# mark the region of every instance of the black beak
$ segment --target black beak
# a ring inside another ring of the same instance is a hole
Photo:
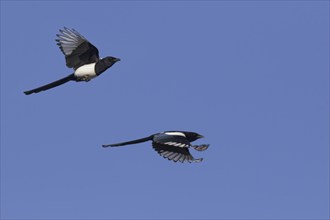
[[[203,135],[199,135],[196,137],[200,138],[204,138],[204,136]]]
[[[117,62],[121,60],[120,58],[116,58],[115,61]]]

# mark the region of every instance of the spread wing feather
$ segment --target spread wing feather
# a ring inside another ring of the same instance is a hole
[[[188,148],[186,147],[179,147],[156,142],[154,140],[153,145],[152,143],[154,149],[163,157],[169,160],[171,160],[175,162],[179,161],[183,163],[184,162],[190,162],[188,163],[195,162],[201,162],[202,160],[202,158],[196,159],[191,155]]]
[[[67,67],[76,69],[83,65],[93,63],[99,61],[99,54],[98,49],[76,30],[64,27],[64,29],[60,30],[60,34],[57,34],[57,44],[64,55],[65,55]]]
[[[56,39],[58,46],[59,44],[60,49],[65,56],[72,54],[73,50],[79,46],[81,44],[86,41],[88,42],[88,40],[76,31],[73,29],[71,30],[65,27],[64,26],[64,30],[60,30],[60,33],[62,34],[57,34],[58,39]]]

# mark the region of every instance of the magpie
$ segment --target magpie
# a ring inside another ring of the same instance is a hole
[[[208,144],[196,145],[192,146],[190,142],[192,142],[200,138],[203,138],[203,136],[194,132],[180,131],[167,131],[165,132],[157,133],[144,138],[139,139],[121,143],[113,144],[101,145],[104,147],[115,147],[127,145],[140,143],[148,141],[152,141],[152,145],[155,151],[163,157],[167,159],[175,162],[179,161],[183,163],[184,162],[202,162],[203,158],[196,159],[190,154],[189,149],[191,147],[198,151],[202,151],[206,150],[209,146]]]
[[[71,29],[64,27],[64,30],[60,29],[60,34],[57,34],[57,44],[62,52],[65,56],[66,62],[66,66],[74,69],[74,73],[71,74],[63,78],[43,86],[39,87],[35,89],[23,92],[27,95],[44,91],[63,84],[70,81],[77,81],[75,82],[85,81],[87,82],[93,78],[98,76],[109,68],[118,61],[121,59],[115,57],[109,56],[102,59],[99,56],[99,52],[97,48],[87,40],[87,39],[74,29]]]

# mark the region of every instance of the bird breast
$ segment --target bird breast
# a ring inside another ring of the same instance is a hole
[[[95,67],[95,63],[91,63],[93,64],[87,64],[80,67],[76,70],[74,74],[76,77],[78,81],[88,81],[93,78],[96,77]]]

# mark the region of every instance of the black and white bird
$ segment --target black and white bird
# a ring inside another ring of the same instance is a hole
[[[58,39],[56,39],[58,46],[65,56],[66,62],[66,66],[74,69],[74,73],[56,81],[29,91],[23,92],[27,95],[44,91],[63,84],[70,81],[77,81],[75,82],[85,81],[87,82],[93,78],[98,76],[109,68],[118,61],[121,59],[110,56],[106,57],[102,59],[99,56],[99,52],[97,48],[92,44],[88,40],[75,30],[64,27],[63,31],[60,28],[60,34],[57,34]]]
[[[131,141],[114,144],[103,145],[103,147],[115,147],[127,145],[140,143],[148,141],[152,141],[152,145],[155,150],[162,156],[167,159],[175,162],[179,161],[183,163],[184,162],[202,162],[203,158],[196,159],[190,154],[189,149],[191,147],[198,151],[204,151],[210,146],[207,144],[191,146],[191,142],[204,137],[201,135],[193,132],[181,131],[167,131],[151,135],[148,137],[143,138]]]

